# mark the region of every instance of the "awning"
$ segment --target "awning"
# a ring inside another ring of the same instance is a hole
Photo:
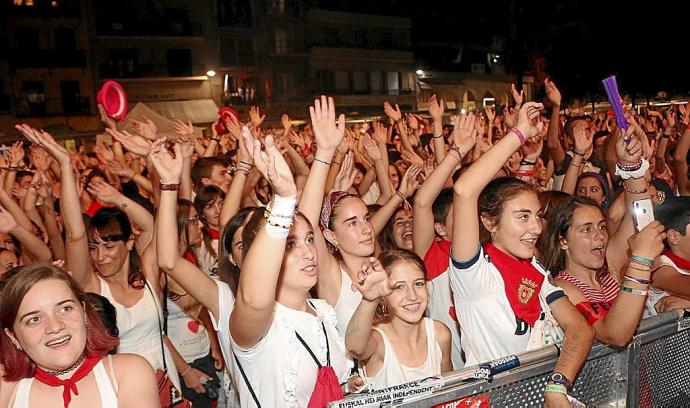
[[[189,121],[193,124],[206,124],[215,122],[218,118],[218,108],[214,101],[210,99],[196,99],[194,100],[164,101],[156,102],[146,102],[147,106],[161,115],[170,119],[179,119],[186,122]]]

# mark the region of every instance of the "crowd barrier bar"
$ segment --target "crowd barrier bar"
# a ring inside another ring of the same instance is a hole
[[[690,407],[690,330],[690,319],[681,319],[679,313],[672,311],[643,320],[630,344],[626,348],[618,349],[595,342],[586,362],[575,381],[570,394],[589,407]],[[487,399],[490,407],[543,407],[543,392],[547,377],[553,371],[560,351],[555,345],[447,373],[434,377],[376,391],[348,396],[343,400],[329,404],[329,408],[343,408],[397,406],[409,408],[433,407],[446,408],[480,406],[467,404],[463,399],[473,396]]]

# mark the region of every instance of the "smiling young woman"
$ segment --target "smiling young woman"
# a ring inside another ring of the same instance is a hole
[[[93,401],[100,401],[100,407],[116,407],[137,406],[154,408],[160,405],[155,377],[150,365],[141,357],[129,354],[119,354],[105,358],[106,354],[117,347],[118,340],[108,334],[102,322],[75,281],[65,271],[49,265],[33,264],[13,270],[6,279],[0,309],[0,324],[3,330],[0,346],[3,351],[0,357],[4,370],[3,385],[0,389],[0,400],[6,401],[6,393],[10,393],[9,406],[18,408],[39,407],[78,407],[95,406]],[[12,381],[19,381],[14,385],[10,385]]]

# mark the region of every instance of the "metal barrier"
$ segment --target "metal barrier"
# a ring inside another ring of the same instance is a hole
[[[589,407],[690,407],[690,330],[690,319],[679,319],[679,314],[672,311],[642,321],[631,343],[626,348],[618,349],[595,342],[586,362],[575,381],[570,394]],[[458,402],[464,398],[474,396],[488,397],[490,407],[544,407],[543,392],[548,375],[553,371],[558,357],[558,350],[554,345],[549,347],[448,373],[435,377],[365,394],[353,395],[328,406],[334,408],[385,406],[448,408],[470,406],[477,406]]]

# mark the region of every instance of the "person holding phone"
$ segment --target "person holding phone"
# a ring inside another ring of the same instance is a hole
[[[578,196],[569,198],[563,202],[547,221],[545,236],[540,248],[541,260],[571,301],[594,329],[596,338],[603,343],[619,347],[625,346],[632,338],[641,318],[648,292],[653,261],[663,251],[664,227],[657,221],[642,224],[642,218],[633,223],[633,213],[628,211],[617,231],[609,238],[605,216],[599,204],[591,198]],[[645,160],[641,159],[642,143],[635,137],[626,145],[624,132],[619,131],[616,147],[618,173],[623,179],[623,188],[628,208],[646,208],[646,202],[651,213],[651,202],[645,175]],[[636,234],[633,224],[640,228]],[[629,248],[631,256],[626,259]]]

